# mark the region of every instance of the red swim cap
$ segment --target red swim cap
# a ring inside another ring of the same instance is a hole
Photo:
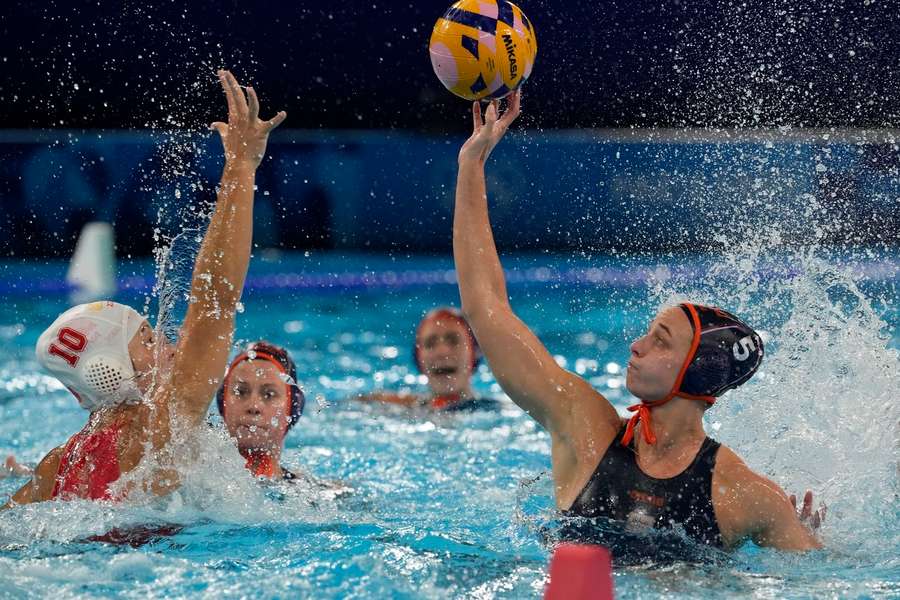
[[[422,372],[423,370],[419,353],[418,340],[422,329],[427,321],[438,319],[449,319],[457,322],[462,325],[468,337],[473,351],[473,355],[471,367],[472,372],[475,371],[482,357],[479,345],[467,321],[460,310],[452,307],[438,307],[428,312],[420,321],[416,329],[413,350],[413,357],[417,368]]]

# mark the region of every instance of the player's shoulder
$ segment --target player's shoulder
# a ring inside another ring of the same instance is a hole
[[[59,446],[51,450],[40,462],[36,467],[35,472],[44,475],[49,471],[52,471],[51,475],[55,476],[60,462],[65,452],[68,443]]]
[[[744,496],[751,494],[758,499],[770,498],[781,497],[784,493],[779,486],[767,477],[755,471],[735,452],[729,447],[721,445],[717,455],[714,479],[714,483],[721,486],[722,490],[738,496]]]
[[[59,471],[60,464],[68,443],[59,446],[51,450],[35,467],[33,477],[30,483],[31,487],[31,501],[38,501],[50,499]]]

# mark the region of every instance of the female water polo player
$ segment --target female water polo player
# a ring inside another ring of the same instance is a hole
[[[235,441],[241,454],[246,460],[246,467],[256,476],[272,479],[294,480],[296,476],[280,465],[280,459],[286,435],[302,414],[305,403],[305,397],[296,380],[296,366],[286,350],[274,345],[260,341],[251,344],[234,358],[227,371],[223,383],[216,396],[217,407],[229,434]]]
[[[58,498],[120,499],[136,488],[160,495],[175,489],[180,483],[171,452],[167,452],[174,426],[190,428],[203,424],[210,401],[220,384],[231,345],[237,304],[240,298],[250,259],[255,172],[263,158],[269,133],[287,117],[283,111],[267,122],[258,119],[259,103],[253,88],[244,92],[230,72],[218,72],[228,105],[228,123],[214,123],[210,126],[220,134],[225,152],[225,164],[214,211],[196,260],[191,287],[191,299],[177,344],[169,345],[163,336],[156,336],[144,318],[131,308],[108,301],[78,306],[63,313],[39,338],[36,358],[63,383],[90,414],[84,428],[46,456],[37,467],[33,479],[15,493],[6,507]],[[119,478],[133,470],[152,454],[152,470],[126,485],[112,486]]]
[[[630,528],[682,529],[692,539],[712,546],[732,548],[747,539],[784,550],[803,550],[821,547],[813,532],[824,513],[812,512],[812,495],[807,493],[800,519],[787,496],[776,484],[751,471],[735,453],[704,435],[702,415],[720,394],[749,380],[764,356],[761,338],[741,320],[719,309],[687,303],[659,311],[645,335],[632,343],[626,378],[627,389],[642,402],[628,409],[636,413],[626,424],[608,401],[581,378],[561,368],[538,339],[512,311],[489,220],[484,169],[486,159],[519,113],[520,96],[518,91],[512,95],[501,118],[498,103],[491,103],[483,118],[478,103],[473,104],[474,132],[460,150],[453,234],[454,254],[464,312],[501,386],[514,401],[550,432],[552,443],[551,458],[557,506],[569,515],[606,518],[627,522]]]
[[[480,359],[480,350],[471,329],[460,311],[450,307],[440,307],[432,310],[423,317],[416,328],[413,355],[417,369],[427,377],[429,393],[425,395],[378,392],[361,396],[359,400],[370,400],[413,407],[424,407],[435,410],[448,411],[487,409],[496,407],[496,402],[490,399],[478,399],[472,389],[471,381]]]
[[[280,462],[286,435],[302,416],[305,405],[305,397],[297,379],[296,366],[286,349],[263,341],[258,341],[250,344],[234,358],[228,368],[223,383],[216,396],[217,407],[229,434],[235,441],[249,471],[258,477],[292,482],[301,481],[342,495],[351,491],[350,487],[340,481],[325,481],[300,471],[294,472],[283,467]]]

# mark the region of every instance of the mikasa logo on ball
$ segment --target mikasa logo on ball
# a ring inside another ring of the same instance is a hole
[[[510,79],[515,79],[517,72],[517,63],[515,55],[515,45],[510,34],[504,33],[502,36],[508,55],[510,66]]]

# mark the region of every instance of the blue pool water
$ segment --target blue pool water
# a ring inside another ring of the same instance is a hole
[[[0,597],[282,597],[537,598],[545,586],[549,548],[544,541],[555,525],[549,470],[549,437],[508,400],[499,411],[432,415],[348,402],[348,396],[377,387],[420,389],[411,359],[411,337],[420,314],[434,305],[459,303],[447,258],[316,254],[261,256],[254,261],[238,329],[240,340],[267,338],[292,350],[311,406],[287,440],[285,465],[348,483],[356,491],[337,501],[314,489],[257,486],[228,442],[215,427],[202,435],[206,449],[180,492],[156,503],[114,506],[77,502],[36,504],[0,514]],[[581,374],[622,409],[630,402],[621,377],[631,338],[640,333],[661,302],[684,294],[728,305],[768,332],[771,350],[761,376],[708,411],[707,429],[791,492],[811,487],[830,505],[823,552],[787,556],[748,544],[726,560],[707,564],[677,562],[616,568],[615,584],[620,597],[897,597],[900,593],[900,508],[897,501],[898,344],[895,256],[864,261],[788,256],[772,261],[701,257],[686,259],[530,256],[506,259],[514,307],[564,365]],[[87,416],[55,381],[40,372],[31,352],[38,334],[68,303],[61,285],[65,264],[6,263],[0,266],[0,450],[32,464],[82,426]],[[87,540],[110,530],[148,524],[177,524],[182,529],[135,548]],[[120,277],[130,288],[118,299],[153,310],[151,263],[128,263],[120,267]],[[503,397],[486,366],[482,366],[476,381],[478,392]],[[0,480],[0,501],[23,483],[20,479]]]

